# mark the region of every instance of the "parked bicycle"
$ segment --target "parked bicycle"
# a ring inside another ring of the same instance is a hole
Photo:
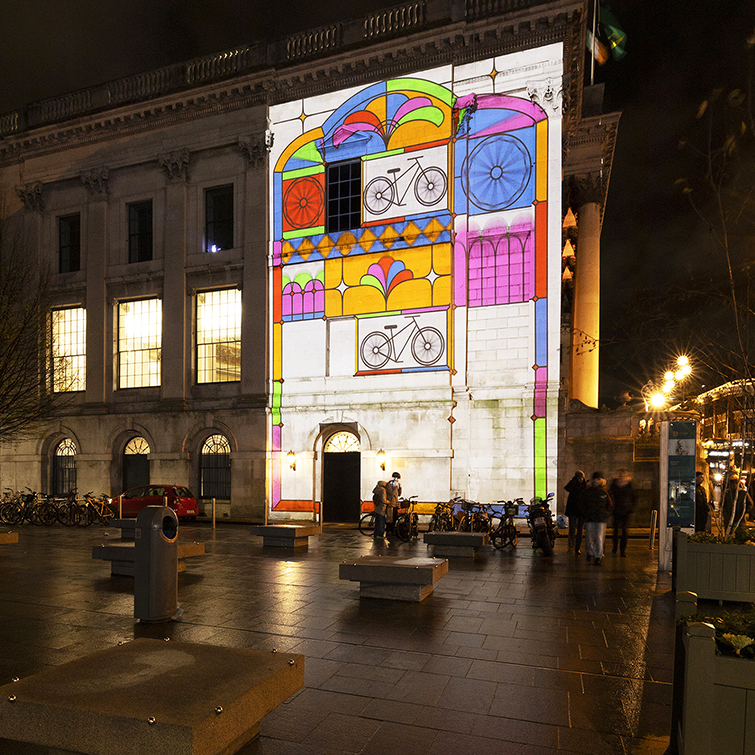
[[[503,500],[497,502],[503,505],[502,512],[502,518],[496,527],[491,530],[490,535],[491,542],[497,550],[501,550],[509,545],[513,548],[517,546],[518,532],[513,519],[519,515],[520,505],[525,505],[522,497],[514,500],[508,501]]]
[[[453,514],[455,529],[461,532],[488,532],[490,528],[490,519],[489,514],[486,508],[488,505],[465,499],[457,495],[451,502],[455,506],[459,507],[458,511]]]
[[[37,526],[54,524],[56,520],[54,507],[44,499],[40,499],[37,493],[26,487],[27,494],[9,490],[8,497],[0,510],[0,519],[7,524],[21,524],[26,520]]]
[[[394,531],[397,537],[405,542],[418,538],[418,516],[415,512],[416,500],[417,495],[400,499],[401,508],[406,510],[399,515],[394,524]]]
[[[78,526],[88,526],[98,521],[101,525],[109,524],[111,520],[115,518],[115,513],[111,507],[109,498],[103,493],[100,498],[94,497],[92,492],[84,494],[84,502],[78,505],[79,510],[76,522]]]
[[[429,524],[428,531],[451,531],[454,529],[453,508],[452,503],[440,502],[436,504],[435,510],[430,520]]]

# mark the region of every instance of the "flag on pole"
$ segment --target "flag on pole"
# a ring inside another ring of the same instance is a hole
[[[592,32],[588,28],[587,33],[586,46],[595,60],[599,65],[603,65],[608,59],[609,54],[606,45],[599,39],[593,36]]]
[[[599,18],[601,31],[608,44],[612,57],[617,61],[623,58],[627,54],[626,49],[626,34],[620,25],[618,20],[610,10],[605,5],[600,5],[600,13]]]

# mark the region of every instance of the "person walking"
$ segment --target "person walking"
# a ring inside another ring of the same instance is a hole
[[[628,539],[628,526],[631,515],[635,509],[636,496],[631,483],[632,477],[628,469],[622,467],[619,471],[618,477],[613,480],[609,488],[608,493],[613,504],[613,546],[612,553],[616,553],[620,550],[620,557],[626,557],[626,550]]]
[[[386,514],[388,505],[388,501],[385,481],[378,481],[373,491],[373,499],[375,518],[375,524],[374,539],[381,539],[387,541],[386,528]]]
[[[580,555],[584,523],[581,514],[579,503],[580,496],[587,486],[587,482],[583,471],[577,470],[572,478],[564,488],[568,493],[565,514],[568,519],[568,551],[574,551],[576,555]]]
[[[703,471],[697,471],[695,475],[695,519],[694,524],[696,533],[709,531],[708,522],[709,513],[707,492],[705,488],[704,475]]]
[[[584,521],[585,543],[588,564],[591,562],[600,566],[603,555],[607,520],[610,516],[612,508],[612,502],[605,488],[606,482],[601,472],[594,471],[590,484],[582,493],[580,497],[580,507]]]

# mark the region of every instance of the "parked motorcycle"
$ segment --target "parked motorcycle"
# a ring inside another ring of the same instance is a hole
[[[549,493],[546,498],[536,497],[531,499],[527,512],[527,521],[532,539],[533,548],[540,547],[545,555],[552,557],[557,533],[549,503],[554,499],[554,493]]]

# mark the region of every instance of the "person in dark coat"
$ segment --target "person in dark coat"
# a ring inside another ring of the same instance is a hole
[[[587,554],[587,561],[600,566],[603,557],[606,527],[613,507],[610,497],[605,488],[606,482],[601,472],[595,471],[592,476],[590,484],[582,493],[580,497],[580,508],[585,524],[585,546]]]
[[[564,512],[568,519],[568,551],[574,551],[578,556],[581,552],[580,548],[582,540],[584,523],[581,514],[579,503],[580,496],[587,486],[587,482],[583,471],[577,470],[573,477],[564,488],[569,494],[567,500],[566,507]]]
[[[620,544],[620,557],[626,557],[626,550],[628,539],[628,526],[631,515],[635,508],[635,493],[631,484],[632,477],[627,468],[621,468],[617,477],[613,480],[608,490],[609,495],[613,504],[613,553],[617,553]]]
[[[704,473],[701,471],[697,471],[695,477],[695,532],[704,532],[709,531],[708,524],[709,509],[708,506],[708,499],[704,481]]]

